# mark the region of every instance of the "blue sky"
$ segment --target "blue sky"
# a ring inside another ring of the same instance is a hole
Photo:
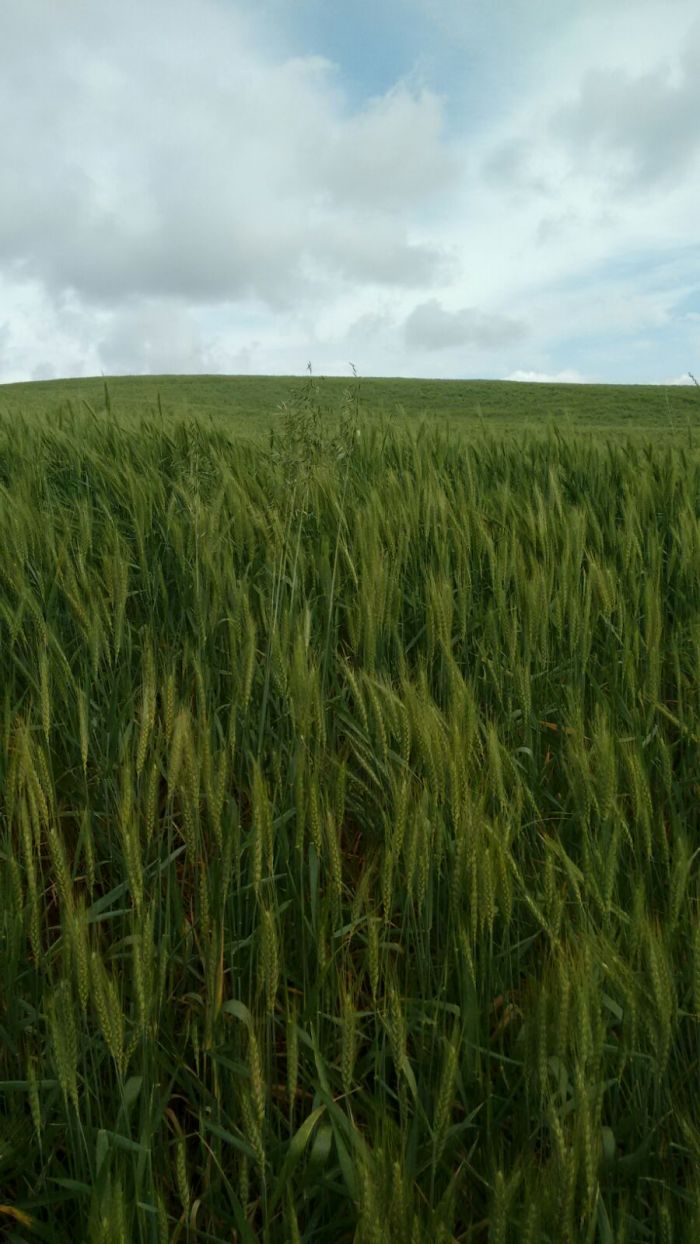
[[[695,0],[500,0],[355,0],[121,0],[27,0],[0,8],[0,107],[13,123],[0,131],[0,382],[71,375],[177,372],[301,374],[310,359],[317,374],[349,374],[351,360],[363,375],[509,378],[671,384],[700,369],[700,241],[696,224],[700,189],[700,21]]]

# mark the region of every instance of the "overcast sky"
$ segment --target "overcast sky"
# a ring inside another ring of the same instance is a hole
[[[693,0],[286,0],[4,0],[0,16],[0,381],[124,373],[302,374],[309,361],[318,375],[371,375],[678,383],[700,367],[700,11]]]

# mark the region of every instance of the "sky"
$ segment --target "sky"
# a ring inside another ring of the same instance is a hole
[[[700,17],[697,0],[217,0],[4,0],[0,19],[0,382],[99,375],[184,373],[302,375],[309,364],[320,375],[401,376],[666,384],[691,383],[688,371],[700,372]]]

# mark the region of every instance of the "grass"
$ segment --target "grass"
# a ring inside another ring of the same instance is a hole
[[[9,1241],[357,1241],[562,1242],[685,1241],[700,1235],[700,1106],[695,1091],[700,1051],[700,918],[696,843],[700,826],[700,455],[692,436],[592,436],[588,428],[476,429],[465,439],[429,424],[372,419],[351,390],[330,422],[310,378],[263,438],[243,440],[222,423],[119,413],[119,394],[109,408],[0,418],[0,688],[0,1090],[0,1221]]]
[[[549,420],[561,427],[617,439],[663,430],[665,435],[686,434],[688,425],[697,426],[698,410],[697,395],[691,386],[539,384],[517,382],[362,378],[358,395],[362,411],[374,418],[386,418],[414,430],[425,416],[443,429],[472,434],[484,424],[502,431],[521,431]],[[295,377],[213,376],[129,376],[109,378],[109,403],[121,420],[139,420],[162,409],[171,423],[175,419],[204,419],[239,436],[260,439],[279,423],[279,406],[291,397],[301,404],[307,382]],[[84,410],[86,404],[101,413],[105,411],[105,381],[101,377],[0,385],[0,415],[37,417],[54,416],[69,405]],[[336,422],[347,401],[347,381],[342,378],[321,378],[315,382],[314,400],[327,422]]]

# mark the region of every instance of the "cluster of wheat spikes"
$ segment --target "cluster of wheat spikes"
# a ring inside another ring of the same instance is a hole
[[[58,422],[0,423],[0,1223],[7,1239],[159,1244],[169,1241],[430,1244],[613,1244],[700,1239],[700,924],[697,838],[700,827],[700,455],[681,446],[597,443],[570,433],[451,440],[422,425],[414,434],[376,425],[351,393],[340,426],[326,427],[318,385],[310,376],[267,448],[162,415],[123,428],[113,412],[65,411]]]

